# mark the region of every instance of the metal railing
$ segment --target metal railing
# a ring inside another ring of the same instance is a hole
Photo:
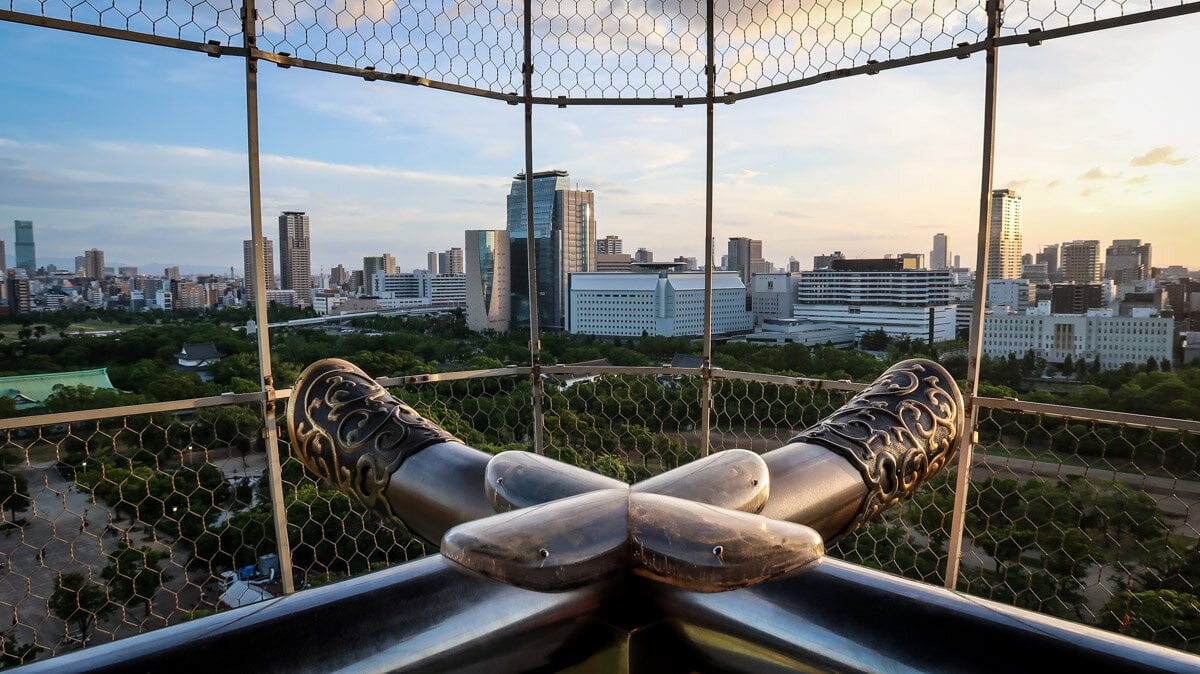
[[[223,573],[255,566],[251,584],[273,594],[285,592],[279,577],[260,577],[265,558],[300,588],[411,560],[430,551],[422,542],[381,523],[355,502],[310,477],[281,442],[282,469],[275,480],[267,465],[258,393],[0,420],[7,471],[27,478],[29,502],[8,512],[0,611],[11,611],[10,647],[35,644],[44,656],[73,650],[82,629],[92,644],[117,639],[222,609]],[[977,397],[979,439],[969,473],[965,516],[954,519],[955,492],[949,475],[934,482],[913,499],[836,545],[832,555],[939,585],[951,574],[949,550],[955,520],[965,522],[957,573],[959,590],[1181,648],[1200,650],[1200,634],[1139,619],[1152,611],[1138,607],[1170,589],[1182,594],[1200,537],[1200,422]],[[701,373],[695,369],[556,366],[546,368],[544,451],[548,455],[631,483],[700,457]],[[397,395],[471,444],[487,450],[533,449],[528,367],[383,378]],[[712,370],[712,449],[746,448],[767,452],[845,403],[862,384]],[[58,574],[76,574],[103,591],[90,605],[80,592],[63,599],[54,582]],[[280,549],[271,514],[277,506],[285,513],[289,547]],[[285,404],[291,391],[276,391],[276,403]]]
[[[705,268],[712,269],[715,106],[846,77],[982,53],[987,57],[977,279],[986,278],[998,56],[1004,48],[1195,13],[1200,2],[1120,0],[1086,3],[974,1],[831,4],[745,2],[669,3],[445,3],[331,0],[260,3],[211,0],[121,0],[69,3],[58,0],[0,1],[0,20],[245,60],[250,236],[262,248],[257,91],[260,62],[507,101],[525,114],[525,174],[532,175],[537,106],[594,105],[706,106],[706,120]],[[386,527],[307,476],[292,460],[274,419],[290,391],[276,389],[270,363],[271,333],[264,328],[257,338],[262,390],[253,394],[0,420],[6,514],[0,608],[13,614],[0,654],[9,664],[178,622],[227,602],[249,601],[262,592],[284,592],[425,554],[424,545]],[[1196,648],[1198,635],[1145,621],[1150,613],[1186,608],[1187,566],[1199,546],[1192,498],[1200,428],[1193,422],[978,397],[983,283],[978,283],[966,385],[971,417],[956,485],[940,485],[839,545],[836,553],[848,559],[1185,648]],[[384,382],[466,441],[487,448],[527,448],[634,481],[715,450],[738,446],[763,450],[834,409],[860,385],[723,371],[712,367],[711,324],[705,326],[702,368],[575,368],[541,365],[537,320],[532,321],[529,367],[396,378]],[[256,296],[265,297],[263,255],[256,255]]]

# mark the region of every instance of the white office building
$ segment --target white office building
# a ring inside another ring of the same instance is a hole
[[[762,325],[767,319],[782,319],[791,318],[795,296],[798,276],[790,273],[757,273],[751,279],[751,306],[756,325]]]
[[[987,279],[986,306],[990,308],[1002,306],[1006,306],[1015,311],[1022,312],[1034,306],[1036,302],[1036,285],[1028,279],[1021,278],[1017,279]]]
[[[438,306],[466,306],[466,275],[461,273],[432,274],[422,269],[408,273],[387,273],[379,270],[370,276],[370,294],[380,299],[380,306],[384,308],[404,308],[429,305]]]
[[[568,332],[603,336],[640,337],[643,333],[669,337],[702,335],[704,326],[704,273],[662,271],[658,273],[584,272],[570,274],[568,286]],[[746,288],[737,272],[713,272],[713,334],[747,333],[753,327],[753,316],[746,308]]]
[[[1024,313],[991,314],[984,317],[983,353],[994,358],[1006,357],[1010,354],[1022,356],[1029,351],[1051,363],[1062,363],[1069,355],[1074,362],[1092,362],[1098,357],[1102,369],[1115,369],[1126,363],[1143,364],[1150,358],[1171,360],[1173,356],[1174,319],[1155,316],[1151,310],[1143,308],[1134,309],[1132,316],[1114,316],[1111,309],[1090,310],[1087,314],[1051,314],[1049,301],[1041,301],[1037,308]]]
[[[858,337],[867,332],[883,329],[888,336],[928,340],[932,328],[934,342],[953,340],[956,334],[956,304],[951,296],[952,272],[945,270],[840,270],[826,269],[800,273],[793,317],[820,323],[830,323],[854,328]]]

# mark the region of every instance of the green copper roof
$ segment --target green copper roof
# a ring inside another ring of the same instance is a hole
[[[38,405],[53,393],[56,386],[73,386],[84,385],[99,389],[115,389],[108,377],[106,367],[98,369],[0,377],[0,396],[15,398],[18,410]]]

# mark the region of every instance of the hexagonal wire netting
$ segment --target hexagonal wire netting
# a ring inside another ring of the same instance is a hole
[[[260,406],[214,400],[141,415],[109,410],[59,423],[8,423],[0,436],[0,486],[5,514],[0,575],[0,620],[12,613],[0,652],[8,663],[56,654],[93,642],[112,640],[280,592],[288,558],[297,588],[315,585],[427,554],[431,548],[308,475],[289,455],[286,437],[279,444],[283,461],[279,484],[290,547],[277,550]],[[1174,610],[1198,591],[1187,568],[1196,563],[1199,433],[1190,430],[1148,429],[1080,411],[1053,414],[982,402],[958,587],[964,591],[1182,648],[1198,651],[1197,634],[1147,623],[1146,614]],[[715,2],[711,23],[702,4],[681,2],[561,2],[531,3],[532,98],[703,100],[711,55],[716,97],[795,85],[852,68],[915,63],[914,57],[950,58],[965,48],[980,48],[987,35],[986,3],[951,0],[908,2]],[[516,2],[384,2],[377,0],[279,1],[257,3],[256,38],[261,57],[302,59],[292,65],[405,74],[465,90],[515,96],[523,90],[526,7]],[[631,482],[691,461],[702,451],[703,380],[668,370],[603,375],[581,369],[544,381],[544,453]],[[0,18],[233,55],[243,44],[240,2],[152,0],[7,0]],[[714,379],[708,440],[713,451],[735,447],[767,451],[845,402],[852,390],[815,388],[748,374]],[[533,448],[532,386],[527,373],[426,383],[396,382],[398,395],[469,443],[487,451]],[[944,580],[954,490],[947,475],[833,547],[834,555],[934,583]],[[1008,2],[998,31],[1002,41],[1196,4],[1182,1]]]

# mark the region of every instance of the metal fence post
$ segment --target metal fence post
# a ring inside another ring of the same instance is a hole
[[[987,0],[988,34],[986,51],[984,126],[975,283],[970,331],[969,335],[967,385],[963,395],[967,405],[966,431],[959,441],[955,495],[944,585],[951,590],[956,587],[960,567],[966,516],[966,504],[972,471],[974,443],[977,437],[978,408],[974,403],[978,390],[988,272],[988,252],[990,244],[990,226],[994,156],[998,40],[1004,6],[1003,0]]]
[[[532,22],[533,0],[524,0],[524,59],[522,67],[524,99],[525,176],[526,216],[526,251],[530,336],[531,383],[533,414],[533,441],[535,454],[544,454],[544,389],[541,376],[540,347],[537,292],[538,275],[533,201],[533,159]]]
[[[285,594],[294,592],[290,545],[288,537],[286,511],[284,506],[278,431],[275,412],[276,398],[270,356],[270,343],[267,313],[263,232],[262,230],[258,119],[256,39],[256,12],[254,0],[243,0],[243,37],[246,48],[246,99],[250,212],[254,257],[255,315],[258,326],[257,340],[262,389],[265,395],[263,414],[273,517],[278,547],[282,587]]]
[[[700,456],[708,456],[710,452],[710,439],[713,386],[712,369],[713,287],[713,192],[714,158],[715,78],[714,1],[706,0],[706,130],[705,223],[704,308],[702,370]]]

